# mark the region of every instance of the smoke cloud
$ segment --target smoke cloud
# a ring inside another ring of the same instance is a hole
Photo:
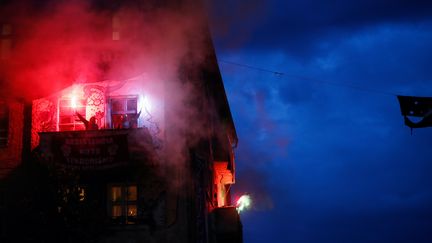
[[[73,1],[44,1],[44,5],[35,1],[22,0],[12,2],[3,9],[4,23],[12,26],[12,34],[13,44],[10,51],[11,55],[1,63],[0,68],[2,80],[13,91],[15,96],[32,99],[53,93],[76,82],[93,82],[108,79],[120,79],[129,78],[145,72],[157,78],[171,79],[177,76],[177,72],[181,59],[188,55],[192,58],[197,57],[201,47],[197,44],[202,38],[198,30],[202,29],[199,12],[186,2],[174,8],[153,6],[154,10],[144,10],[150,6],[131,3],[116,7],[112,1],[109,7],[97,1],[90,2],[77,0]],[[13,9],[13,16],[9,14]]]
[[[97,82],[107,80],[123,80],[143,74],[152,82],[164,86],[165,94],[158,99],[164,100],[165,118],[169,135],[166,140],[165,153],[169,162],[181,166],[188,156],[187,146],[209,135],[205,120],[209,115],[208,111],[203,110],[203,87],[196,81],[203,78],[196,70],[213,51],[209,46],[204,9],[193,0],[175,1],[127,1],[120,3],[114,1],[86,1],[82,0],[44,1],[21,0],[4,3],[0,11],[1,18],[0,24],[9,24],[12,28],[12,44],[9,56],[0,62],[0,79],[2,83],[4,95],[20,98],[29,101],[50,95],[75,83]]]

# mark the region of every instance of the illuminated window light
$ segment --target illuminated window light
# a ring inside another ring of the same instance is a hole
[[[71,107],[74,109],[76,109],[77,105],[77,100],[76,96],[72,96],[71,99]]]

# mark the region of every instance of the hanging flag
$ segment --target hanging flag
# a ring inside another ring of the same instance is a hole
[[[432,127],[432,97],[426,97],[404,96],[397,96],[399,102],[402,115],[404,116],[405,124],[412,129],[415,128]],[[413,117],[419,117],[422,119],[417,122],[414,122],[408,118],[408,116]]]

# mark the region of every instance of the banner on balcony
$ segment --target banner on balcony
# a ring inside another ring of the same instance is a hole
[[[91,133],[69,133],[68,136],[53,136],[51,143],[55,161],[61,165],[71,168],[86,170],[105,169],[125,165],[129,159],[127,134],[108,134],[104,135]]]

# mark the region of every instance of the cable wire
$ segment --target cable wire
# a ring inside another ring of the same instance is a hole
[[[314,78],[307,77],[298,75],[283,73],[285,72],[276,71],[264,68],[254,66],[235,62],[223,60],[219,60],[220,63],[224,63],[227,64],[255,70],[263,72],[271,73],[278,77],[283,77],[288,78],[288,77],[296,79],[325,84],[334,86],[345,87],[366,92],[375,93],[385,95],[393,96],[397,96],[400,95],[392,92],[391,92],[375,89],[364,87],[359,86],[357,85],[340,83],[336,82],[326,81]]]

